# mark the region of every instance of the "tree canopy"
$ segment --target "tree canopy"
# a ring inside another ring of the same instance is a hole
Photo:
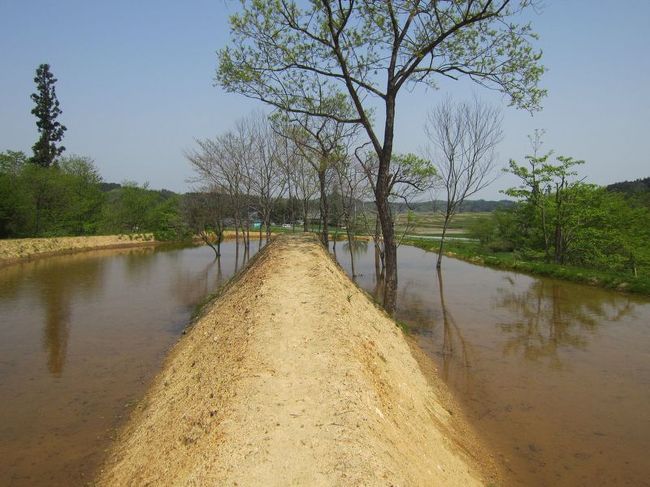
[[[393,223],[389,205],[391,168],[397,95],[404,86],[422,83],[435,88],[440,77],[456,79],[466,77],[486,87],[499,90],[508,95],[512,105],[530,110],[536,110],[545,91],[537,86],[544,69],[540,64],[541,53],[533,48],[531,42],[536,37],[529,23],[516,23],[517,15],[532,5],[532,0],[466,0],[448,1],[390,0],[383,2],[368,0],[352,0],[342,1],[316,0],[303,4],[288,0],[242,0],[242,10],[231,17],[232,45],[220,50],[217,80],[226,90],[261,100],[283,111],[328,118],[342,123],[361,124],[378,158],[377,179],[374,189],[376,205],[386,251],[386,275],[384,305],[389,312],[395,308],[397,282],[397,259]],[[330,109],[323,99],[339,99],[354,108],[349,116]],[[380,106],[382,111],[379,123],[375,122],[374,112]]]
[[[62,140],[66,127],[56,120],[62,112],[56,95],[55,86],[57,80],[52,73],[48,64],[42,64],[37,68],[34,80],[37,87],[37,92],[32,94],[31,98],[35,105],[31,112],[37,119],[37,126],[40,135],[38,141],[34,144],[32,162],[43,167],[48,167],[52,165],[57,157],[61,155],[65,147],[56,145]]]

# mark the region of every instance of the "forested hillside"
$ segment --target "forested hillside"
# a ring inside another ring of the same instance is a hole
[[[632,181],[624,181],[611,184],[606,187],[610,191],[614,191],[626,193],[631,194],[636,194],[646,192],[650,192],[650,177],[639,179]]]

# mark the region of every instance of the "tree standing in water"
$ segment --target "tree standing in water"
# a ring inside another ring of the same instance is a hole
[[[30,112],[37,117],[37,125],[40,136],[32,148],[34,155],[30,160],[41,167],[49,167],[55,164],[55,160],[65,150],[65,146],[57,146],[67,128],[55,119],[62,113],[55,90],[56,79],[50,70],[49,64],[42,64],[37,68],[34,80],[37,86],[37,92],[30,96],[36,105]]]
[[[445,193],[442,234],[440,239],[436,268],[441,269],[444,242],[451,221],[462,206],[465,200],[485,188],[494,181],[493,171],[495,163],[495,148],[502,138],[501,115],[499,109],[480,102],[476,97],[472,103],[455,103],[449,98],[430,112],[426,127],[426,131],[431,144],[431,156],[437,169],[440,185]]]
[[[394,0],[383,2],[364,0],[295,2],[290,0],[267,2],[243,0],[241,10],[230,18],[231,44],[219,52],[218,83],[227,90],[260,100],[282,111],[332,120],[339,123],[361,125],[378,159],[377,180],[374,185],[375,199],[385,249],[386,271],[384,306],[388,312],[394,312],[397,295],[397,246],[389,201],[398,94],[419,84],[437,87],[436,79],[466,77],[480,85],[499,90],[508,95],[512,105],[529,110],[537,109],[544,91],[536,86],[544,70],[540,63],[541,53],[534,50],[530,41],[536,37],[529,23],[517,24],[516,19],[534,4],[529,0],[466,0],[444,1]],[[318,101],[324,93],[327,97],[342,96],[346,105],[353,107],[353,114],[343,117],[337,112],[322,109]]]

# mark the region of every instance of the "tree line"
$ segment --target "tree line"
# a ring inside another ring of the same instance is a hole
[[[603,187],[587,183],[577,169],[585,162],[550,152],[541,153],[541,132],[537,132],[531,137],[533,152],[521,163],[511,160],[506,171],[516,176],[521,184],[504,192],[518,201],[513,207],[496,211],[489,217],[475,223],[472,232],[486,248],[492,251],[516,252],[524,259],[604,270],[636,276],[650,272],[650,192],[637,183],[636,190],[626,192],[619,190],[630,185],[619,184]]]
[[[53,165],[46,167],[33,163],[23,152],[7,151],[0,154],[0,238],[45,237],[75,235],[120,234],[155,232],[162,238],[172,237],[180,227],[179,212],[180,196],[167,191],[154,191],[132,182],[126,182],[108,191],[104,190],[102,179],[92,159],[74,155],[61,157]]]
[[[328,242],[328,178],[335,177],[348,187],[363,176],[375,207],[375,242],[385,268],[383,304],[389,313],[395,310],[397,285],[397,247],[401,238],[395,231],[391,200],[425,188],[432,175],[431,162],[410,154],[395,153],[395,125],[399,96],[421,84],[436,90],[437,80],[462,78],[505,93],[514,107],[536,111],[546,91],[537,86],[545,68],[540,64],[541,54],[531,43],[537,38],[524,16],[536,6],[528,0],[463,0],[454,2],[399,0],[380,2],[364,0],[296,2],[290,0],[278,2],[243,1],[240,10],[230,18],[231,44],[220,51],[216,80],[225,90],[258,99],[274,109],[276,131],[296,148],[301,160],[315,171],[319,195],[323,244]],[[451,219],[462,201],[490,180],[473,169],[489,169],[493,147],[500,134],[490,133],[462,116],[445,121],[461,138],[436,141],[446,159],[438,167],[448,195],[445,207],[445,223]],[[250,172],[260,187],[253,187],[253,178],[238,179],[242,170],[232,176],[223,171],[214,185],[238,187],[243,196],[256,193],[264,216],[267,204],[282,190],[289,191],[287,178],[283,186],[269,185],[269,158],[255,138],[238,147],[236,128],[222,140],[205,141],[193,156],[196,160],[217,150],[237,166],[247,153],[258,158]],[[457,156],[473,143],[457,127],[471,128],[480,138],[481,150],[465,153],[459,162]],[[235,217],[240,231],[247,217],[239,212]],[[298,184],[291,184],[297,200],[303,196]],[[348,167],[335,176],[329,167]],[[356,137],[362,139],[358,145],[346,143]],[[250,239],[247,230],[241,238]],[[205,171],[205,181],[212,177]]]

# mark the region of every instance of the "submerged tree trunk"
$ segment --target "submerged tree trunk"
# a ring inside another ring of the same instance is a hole
[[[206,243],[207,246],[211,248],[214,253],[214,258],[217,259],[221,257],[221,253],[220,253],[218,248],[210,241],[210,236],[207,232],[203,231],[198,235],[200,235],[202,240]]]
[[[351,270],[352,279],[356,278],[355,264],[354,255],[354,239],[349,228],[350,227],[349,222],[346,222],[346,233],[349,249],[350,254]]]
[[[220,257],[220,253],[216,246],[212,244],[209,240],[209,238],[205,237],[202,236],[202,238],[207,245],[212,249],[215,255],[215,260],[219,258]]]
[[[387,198],[384,198],[380,195],[377,199],[377,208],[383,239],[383,263],[385,268],[384,277],[384,288],[383,305],[387,313],[391,314],[395,312],[397,293],[397,249],[391,212]]]

